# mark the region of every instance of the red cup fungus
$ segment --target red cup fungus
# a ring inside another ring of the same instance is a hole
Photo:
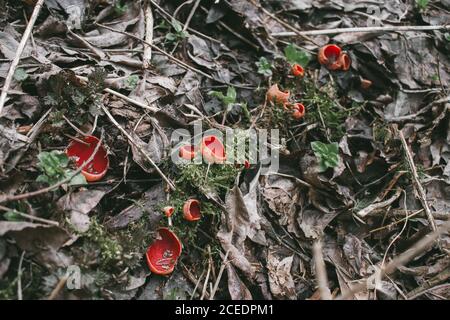
[[[207,135],[202,138],[200,146],[200,151],[203,157],[203,159],[209,163],[224,163],[226,159],[225,149],[222,141],[213,135]]]
[[[346,53],[341,53],[341,54],[338,61],[340,66],[340,69],[344,71],[348,71],[350,69],[351,65],[351,60],[350,56]]]
[[[189,199],[184,203],[183,208],[183,215],[186,220],[191,221],[197,221],[201,219],[200,202],[196,199]]]
[[[161,228],[157,230],[158,234],[158,237],[147,250],[146,255],[147,263],[152,273],[160,275],[166,275],[172,273],[174,269],[178,259],[182,251],[182,245],[176,234],[167,228]]]
[[[173,214],[175,210],[174,207],[170,206],[167,206],[163,208],[163,211],[166,216],[166,217],[170,218]]]
[[[277,84],[273,84],[268,90],[267,93],[267,99],[275,103],[283,103],[281,104],[287,103],[290,96],[290,92],[288,91],[284,92],[279,89]]]
[[[331,44],[323,46],[319,51],[318,54],[318,60],[321,65],[326,65],[328,69],[333,70],[339,69],[338,60],[339,57],[342,51],[340,47],[336,45],[332,44]]]
[[[367,79],[361,79],[361,88],[366,90],[370,88],[372,85],[372,81]]]
[[[292,74],[296,77],[304,77],[305,72],[303,67],[302,66],[298,64],[294,64],[291,69]]]
[[[99,142],[98,138],[94,136],[87,136],[81,139],[86,143],[82,143],[73,139],[66,150],[67,157],[72,157],[76,159],[76,164],[79,168],[87,160],[90,158],[96,147]],[[106,173],[109,166],[109,161],[106,149],[102,146],[100,146],[92,161],[85,166],[81,172],[85,177],[88,182],[92,182],[100,180]]]
[[[179,156],[184,159],[189,160],[191,160],[195,158],[196,152],[195,147],[191,145],[184,145],[179,148]]]
[[[318,53],[318,60],[321,65],[325,65],[329,70],[339,70],[348,71],[351,66],[351,61],[350,57],[347,53],[343,52],[339,46],[333,44],[329,44],[321,48]]]
[[[301,119],[305,114],[305,108],[303,104],[301,103],[295,103],[292,107],[293,111],[292,115],[294,119]]]

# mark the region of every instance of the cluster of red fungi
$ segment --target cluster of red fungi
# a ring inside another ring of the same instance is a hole
[[[182,250],[182,245],[175,233],[168,228],[159,228],[157,238],[147,250],[146,257],[149,268],[154,274],[167,275],[173,271]],[[187,144],[179,148],[179,157],[188,160],[194,159],[199,152],[208,164],[223,164],[226,159],[225,149],[222,141],[213,135],[204,136],[199,145],[195,146]],[[346,71],[350,69],[351,60],[348,54],[344,52],[336,45],[330,44],[321,48],[318,53],[318,60],[320,64],[333,71],[339,70]],[[81,139],[73,140],[65,151],[69,157],[75,158],[77,167],[82,166],[92,155],[100,141],[96,136],[86,136]],[[86,164],[81,172],[89,183],[103,179],[109,166],[109,161],[107,151],[104,147],[100,146],[92,161]],[[279,89],[276,83],[269,88],[266,96],[268,101],[282,105],[284,109],[291,112],[294,119],[301,119],[305,114],[305,108],[303,104],[298,102],[293,103],[289,102],[290,95],[289,91],[284,92]],[[200,201],[196,199],[188,199],[183,206],[183,217],[188,221],[197,221],[201,219]],[[303,78],[306,71],[298,64],[294,64],[291,69],[292,76]],[[168,206],[162,209],[171,224],[171,217],[175,212],[175,207]],[[246,160],[244,164],[244,168],[249,168],[251,164]],[[362,82],[363,87],[372,84]]]
[[[348,71],[351,66],[351,57],[338,46],[334,44],[330,44],[321,48],[318,53],[318,60],[320,64],[325,66],[328,70],[335,71],[339,70],[344,71]],[[289,101],[290,95],[290,91],[283,91],[279,89],[278,84],[274,84],[268,89],[266,96],[267,100],[276,104],[281,104],[286,111],[290,111],[294,119],[299,120],[305,115],[306,110],[304,105],[298,102],[292,103]],[[305,75],[305,70],[300,64],[293,64],[290,71],[293,76],[299,78],[303,78]],[[364,83],[362,83],[363,87]]]

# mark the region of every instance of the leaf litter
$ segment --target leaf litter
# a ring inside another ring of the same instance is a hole
[[[332,298],[363,299],[450,299],[448,222],[450,214],[450,127],[449,73],[450,30],[443,28],[430,31],[414,30],[403,32],[334,32],[304,36],[301,31],[339,28],[411,25],[445,25],[450,17],[449,1],[422,2],[416,1],[364,2],[332,1],[204,1],[196,8],[178,1],[45,1],[12,77],[0,121],[0,299],[18,299],[18,282],[28,284],[20,288],[23,298],[94,299],[325,299],[320,282],[321,272],[327,272],[327,288]],[[170,159],[171,135],[175,129],[192,130],[193,123],[200,121],[206,129],[280,129],[280,169],[265,175],[261,163],[238,168],[233,165],[174,165]],[[33,8],[32,1],[12,2],[0,1],[0,84],[4,85],[23,34]],[[145,262],[147,248],[158,236],[158,228],[168,226],[162,208],[174,207],[173,228],[184,248],[173,273],[167,277],[151,274]],[[70,141],[105,132],[102,143],[109,157],[109,170],[101,180],[87,183],[74,162],[64,154]],[[333,70],[317,61],[317,52],[326,44],[337,44],[352,62],[349,71]],[[182,218],[183,203],[191,197],[200,200],[202,216],[199,222],[188,222]],[[59,286],[69,266],[77,266],[82,274],[80,286],[74,290]],[[275,84],[283,91],[290,91],[285,105],[266,99],[266,91]],[[439,232],[438,241],[420,249],[417,244],[428,234]],[[321,243],[325,271],[318,269],[313,247]],[[299,118],[294,117],[289,105],[300,102],[306,110]],[[415,258],[396,265],[397,258],[411,249]],[[45,193],[33,193],[64,180],[69,180]],[[295,63],[305,71],[295,76],[290,72]],[[151,39],[146,27],[153,24]],[[151,9],[153,22],[145,12]],[[144,60],[152,62],[145,70]]]

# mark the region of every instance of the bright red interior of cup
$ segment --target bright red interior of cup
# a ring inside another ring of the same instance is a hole
[[[191,216],[194,220],[196,220],[200,219],[201,215],[199,202],[197,201],[190,201],[188,210]]]
[[[303,67],[297,64],[295,66],[294,64],[293,70],[294,68],[294,73],[298,75],[301,75],[304,71]]]
[[[76,160],[76,164],[79,168],[85,161],[89,159],[96,147],[100,140],[94,136],[88,136],[81,139],[88,144],[79,143],[79,141],[73,140],[69,145],[65,153],[70,157],[74,157]],[[92,174],[102,174],[107,170],[109,162],[106,150],[101,145],[91,162],[90,162],[84,167],[83,171]]]
[[[222,143],[217,137],[213,136],[207,136],[203,138],[203,141],[204,147],[209,149],[215,157],[220,158],[224,158],[225,156],[225,152],[224,147]]]
[[[325,47],[324,53],[325,57],[329,60],[328,63],[333,63],[337,60],[341,53],[341,48],[335,45],[329,45]]]
[[[147,262],[151,271],[157,274],[167,274],[172,272],[176,264],[177,260],[181,253],[182,249],[181,243],[178,238],[173,232],[166,228],[160,228],[158,231],[159,235],[158,239],[149,247],[146,253]]]
[[[298,103],[296,104],[295,105],[295,109],[297,109],[302,115],[305,111],[305,108],[303,104],[299,103]]]

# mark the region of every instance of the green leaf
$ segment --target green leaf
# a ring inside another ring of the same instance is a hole
[[[231,86],[229,86],[227,90],[226,103],[231,104],[231,103],[235,103],[237,94],[235,88]]]
[[[311,142],[311,146],[314,153],[317,158],[319,163],[319,167],[321,172],[325,171],[329,168],[333,168],[338,166],[340,158],[339,155],[339,145],[335,142],[330,144],[326,144],[319,141],[314,141],[316,142]]]
[[[24,69],[20,68],[15,69],[14,78],[17,82],[21,82],[27,79],[28,78],[28,74],[27,73]]]
[[[117,15],[123,15],[126,11],[128,7],[127,4],[121,4],[119,0],[114,6],[114,10]]]
[[[257,67],[258,65],[258,73],[263,75],[267,77],[271,76],[273,74],[271,69],[271,65],[268,60],[264,57],[261,57],[258,62],[256,62]]]
[[[166,39],[167,40],[172,42],[177,40],[177,35],[173,33],[167,33],[165,37]]]
[[[306,67],[310,60],[310,55],[305,52],[299,49],[293,44],[289,44],[286,48],[285,46],[284,52],[286,59],[290,64],[296,64],[296,63],[302,66],[302,67]]]
[[[416,0],[416,4],[420,10],[425,10],[429,3],[429,0]]]
[[[230,85],[227,89],[227,95],[225,96],[222,92],[214,91],[210,91],[208,94],[211,96],[217,97],[219,99],[225,104],[228,109],[228,105],[236,103],[237,94],[235,88],[231,86]]]
[[[174,19],[173,18],[171,23],[176,33],[181,33],[183,29],[183,28],[179,21],[178,21]]]
[[[69,185],[83,185],[87,184],[87,182],[85,176],[82,174],[80,173],[78,174],[70,180]],[[73,172],[72,170],[68,170],[70,171],[66,173],[67,177],[73,174]]]
[[[17,214],[15,210],[12,210],[5,212],[3,215],[4,218],[9,221],[21,221],[22,219],[22,217],[18,214]]]
[[[128,90],[132,90],[135,89],[139,81],[139,76],[135,75],[130,75],[125,81],[125,86]]]
[[[52,184],[56,183],[66,177],[66,168],[69,163],[69,159],[65,153],[57,150],[54,150],[50,152],[41,152],[38,156],[38,160],[37,167],[42,173],[37,179],[37,181],[45,183]]]

